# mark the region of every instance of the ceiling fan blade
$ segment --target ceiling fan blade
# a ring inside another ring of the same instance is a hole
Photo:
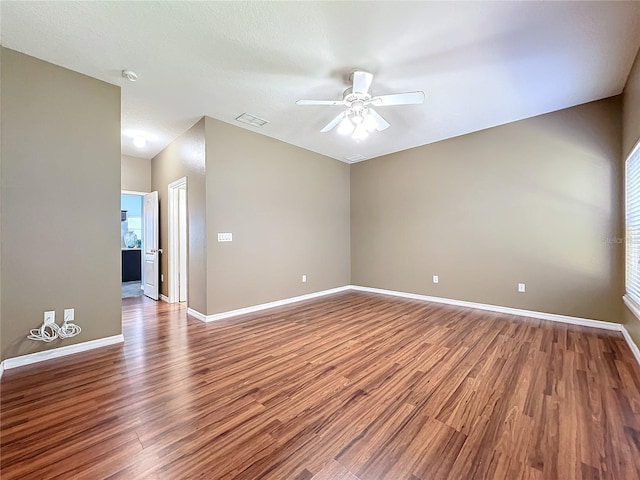
[[[378,96],[372,98],[368,103],[377,106],[407,105],[410,104],[423,104],[425,97],[424,92],[420,91],[410,92]]]
[[[359,93],[364,94],[368,93],[370,87],[372,82],[373,76],[371,73],[360,71],[355,71],[352,75],[352,80],[353,84],[352,91],[354,93]]]
[[[388,128],[389,128],[390,124],[380,115],[374,110],[371,108],[369,108],[368,111],[369,114],[375,122],[377,131],[382,131]]]
[[[327,132],[331,130],[342,121],[345,116],[346,112],[343,111],[326,125],[321,131],[323,133]]]
[[[329,100],[300,100],[296,101],[296,105],[301,105],[305,106],[309,105],[313,106],[314,105],[337,105],[344,106],[345,104],[343,100],[335,100],[337,101]]]

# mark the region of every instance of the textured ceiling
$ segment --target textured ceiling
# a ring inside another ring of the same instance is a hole
[[[370,158],[618,94],[622,91],[640,42],[640,2],[154,2],[1,2],[2,45],[122,87],[122,149],[125,154],[151,158],[204,114],[340,160],[356,154]],[[423,90],[427,96],[424,105],[378,108],[392,127],[359,143],[336,132],[320,133],[320,129],[340,111],[338,107],[302,107],[294,104],[300,98],[340,99],[350,72],[357,67],[374,73],[373,94]],[[237,123],[234,119],[245,111],[271,121],[260,129]],[[144,149],[134,148],[130,132],[144,131],[154,137]],[[140,77],[135,84],[120,78],[121,69],[133,69]]]

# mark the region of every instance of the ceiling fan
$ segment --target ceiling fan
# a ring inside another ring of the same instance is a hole
[[[350,77],[353,85],[344,91],[342,100],[297,100],[296,105],[303,105],[345,106],[346,110],[342,112],[327,124],[320,132],[327,132],[338,126],[338,133],[346,135],[352,134],[352,138],[358,141],[363,140],[373,131],[383,131],[391,125],[371,107],[378,107],[415,104],[422,104],[424,100],[424,92],[420,91],[376,96],[372,96],[369,91],[373,78],[373,74],[363,71],[354,71]]]

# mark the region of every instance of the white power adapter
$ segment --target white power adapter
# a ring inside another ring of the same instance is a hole
[[[55,322],[55,311],[48,311],[44,313],[44,322],[40,328],[31,330],[27,338],[34,340],[47,342],[48,343],[60,338],[61,339],[69,338],[77,335],[81,332],[81,328],[73,323],[74,319],[74,309],[64,309],[64,320],[62,326],[58,326]]]

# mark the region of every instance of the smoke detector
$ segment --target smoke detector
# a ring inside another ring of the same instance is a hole
[[[132,82],[133,82],[137,81],[138,77],[136,73],[130,70],[122,70],[122,77]]]

